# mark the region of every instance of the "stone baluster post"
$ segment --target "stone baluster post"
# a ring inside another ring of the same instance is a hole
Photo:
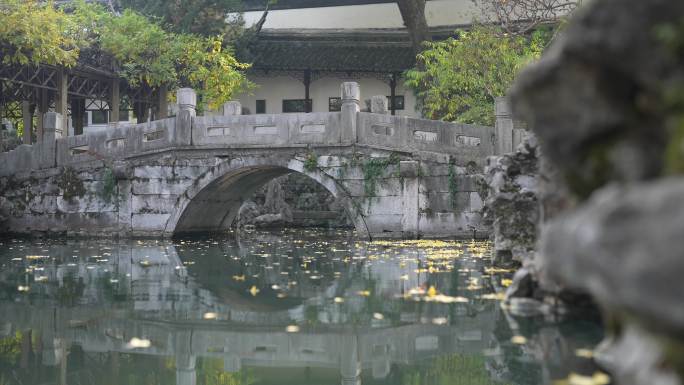
[[[387,114],[389,109],[388,106],[388,101],[386,97],[381,95],[375,95],[377,96],[372,96],[371,101],[371,111],[372,113],[383,114]]]
[[[514,151],[513,144],[513,135],[514,125],[509,106],[508,101],[505,97],[495,98],[495,119],[496,117],[495,128],[496,138],[495,155],[501,155],[512,152]]]
[[[361,364],[359,354],[358,337],[355,335],[351,335],[347,336],[344,336],[340,342],[340,372],[342,380],[341,385],[361,385],[361,381],[360,377],[361,373]]]
[[[33,119],[33,115],[31,111],[30,101],[23,101],[22,104],[23,131],[22,139],[23,143],[28,145],[32,144],[32,131],[33,125],[32,123]]]
[[[53,112],[46,112],[43,117],[43,138],[41,144],[41,151],[40,164],[42,168],[47,168],[56,166],[56,153],[57,145],[56,141],[64,136],[64,125],[65,121],[60,113]]]
[[[189,88],[182,88],[177,91],[178,114],[177,112],[176,121],[175,134],[173,138],[175,145],[192,145],[192,121],[196,114],[197,95],[193,89]]]
[[[341,99],[342,103],[341,108],[342,117],[341,122],[341,142],[344,144],[352,144],[357,142],[357,117],[360,110],[360,88],[358,83],[354,82],[346,82],[341,85]]]
[[[420,169],[421,165],[418,161],[401,161],[399,167],[400,175],[403,181],[402,186],[402,231],[404,236],[408,238],[416,238],[419,236],[420,206],[420,176],[422,173]]]
[[[187,331],[180,331],[174,337],[174,341],[176,369],[176,385],[196,385],[197,376],[196,369],[196,357],[192,351],[192,334]]]
[[[225,103],[223,106],[223,115],[226,116],[238,116],[242,114],[242,107],[240,102],[238,101],[232,101]]]

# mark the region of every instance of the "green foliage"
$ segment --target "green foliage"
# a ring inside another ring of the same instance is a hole
[[[110,202],[115,201],[118,195],[117,190],[117,182],[112,168],[106,167],[103,173],[103,183],[101,195],[102,200],[107,203],[112,203]]]
[[[226,21],[226,13],[238,11],[242,8],[241,0],[177,0],[173,1],[165,0],[120,0],[121,5],[126,8],[133,9],[149,17],[159,19],[170,31],[178,33],[189,33],[207,36],[224,35],[230,26]]]
[[[449,189],[451,206],[454,211],[457,207],[457,199],[458,187],[455,167],[453,162],[450,162],[448,172],[448,185]]]
[[[430,366],[407,373],[402,376],[402,385],[417,385],[422,384],[445,385],[494,385],[498,383],[492,380],[485,365],[485,358],[481,355],[454,354],[449,356],[441,357],[435,359]]]
[[[32,0],[4,0],[0,6],[0,54],[2,54],[2,64],[42,64],[58,65],[70,67],[76,64],[79,55],[78,40],[69,33],[73,25],[70,17],[61,10],[54,8],[52,1],[45,5]]]
[[[13,365],[17,363],[19,359],[21,352],[21,343],[23,339],[23,335],[20,331],[16,331],[14,335],[0,339],[0,360],[8,363]]]
[[[61,189],[63,198],[64,200],[69,201],[76,197],[83,197],[86,192],[83,182],[79,177],[75,170],[70,167],[65,167],[62,172],[61,176],[59,177],[57,185]]]
[[[253,372],[250,370],[244,370],[234,373],[225,372],[223,365],[223,360],[212,358],[202,358],[198,364],[198,383],[208,385],[250,385],[256,383],[256,379]]]
[[[120,17],[106,18],[101,27],[100,42],[102,49],[111,54],[120,64],[120,74],[134,86],[145,84],[154,87],[165,85],[172,87],[192,87],[198,92],[198,96],[211,107],[215,108],[232,99],[235,92],[249,84],[243,72],[249,65],[238,62],[233,56],[231,51],[224,48],[220,37],[201,37],[196,35],[170,33],[141,15],[131,10],[125,10]]]
[[[69,4],[63,9],[57,9],[52,2],[43,3],[36,0],[9,0],[0,9],[0,53],[3,64],[50,64],[70,67],[77,63],[81,50],[87,48],[98,49],[113,59],[117,71],[132,87],[192,87],[197,91],[201,101],[214,108],[232,99],[234,94],[242,88],[250,85],[243,72],[250,66],[236,60],[231,50],[223,47],[223,36],[206,37],[192,34],[169,32],[158,23],[130,9],[125,10],[120,16],[113,15],[100,5],[79,0]]]
[[[395,166],[399,164],[400,160],[399,155],[393,152],[388,158],[370,158],[360,164],[364,175],[364,193],[366,197],[372,197],[376,194],[378,178],[384,174],[388,167],[393,165]]]
[[[304,168],[307,172],[311,172],[315,171],[318,167],[318,159],[315,153],[314,154],[313,152],[308,154],[304,162]]]
[[[425,116],[432,118],[471,124],[494,125],[494,98],[504,96],[520,69],[533,60],[540,56],[550,37],[549,32],[537,31],[529,38],[518,36],[507,36],[494,27],[476,26],[470,31],[458,30],[458,37],[436,42],[425,42],[427,49],[418,55],[418,67],[406,72],[406,85],[415,91]]]
[[[665,174],[684,174],[684,80],[680,80],[670,81],[664,84],[660,96],[661,100],[658,104],[663,106],[662,116],[666,117],[666,122],[669,131],[669,135],[665,149],[664,170]],[[657,40],[661,42],[673,61],[680,61],[684,54],[684,20],[679,23],[664,24],[657,27],[654,32]]]

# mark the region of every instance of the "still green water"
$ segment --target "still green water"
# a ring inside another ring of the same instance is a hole
[[[287,230],[233,234],[225,237],[169,241],[53,240],[0,239],[0,385],[68,384],[297,385],[360,384],[406,385],[571,383],[596,377],[597,370],[587,355],[603,336],[596,321],[572,317],[513,317],[499,303],[512,272],[489,268],[489,245],[484,242],[460,241],[360,241],[348,232],[316,230]]]

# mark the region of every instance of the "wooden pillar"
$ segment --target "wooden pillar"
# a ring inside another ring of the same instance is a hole
[[[139,101],[134,103],[134,110],[137,120],[137,124],[146,123],[148,119],[149,109],[148,104],[142,101]]]
[[[167,86],[163,85],[158,90],[158,104],[157,109],[156,120],[165,119],[168,117],[168,90]]]
[[[305,97],[305,112],[309,113],[312,112],[312,104],[310,100],[310,91],[311,75],[311,71],[309,70],[305,70],[304,75]]]
[[[85,99],[81,98],[72,98],[70,102],[71,108],[72,126],[74,135],[82,135],[84,127],[84,117],[86,116],[85,103]]]
[[[33,117],[31,112],[31,108],[30,101],[26,100],[22,102],[22,109],[23,127],[24,125],[23,132],[23,144],[31,144],[32,119]]]
[[[109,105],[110,109],[109,120],[110,125],[118,125],[120,118],[120,96],[119,79],[113,79],[110,89],[110,96]]]
[[[57,77],[57,89],[55,107],[55,112],[61,115],[63,120],[63,127],[65,131],[65,136],[68,136],[68,100],[68,74],[64,70],[60,70]]]
[[[396,73],[392,73],[390,79],[390,99],[389,103],[390,107],[391,115],[396,115],[396,106],[395,104],[397,79],[397,75]]]
[[[4,103],[5,103],[3,91],[3,84],[1,80],[0,83],[0,130],[2,127],[4,116]]]
[[[49,95],[47,89],[41,89],[39,93],[38,106],[38,112],[36,132],[36,138],[37,142],[42,142],[44,135],[45,129],[44,131],[45,123],[44,124],[45,117],[45,113],[47,113],[49,109]]]

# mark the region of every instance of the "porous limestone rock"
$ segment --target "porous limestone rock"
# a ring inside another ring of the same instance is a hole
[[[684,217],[684,179],[680,175],[667,180],[657,180],[668,173],[684,170],[684,155],[682,148],[681,104],[672,103],[684,88],[684,2],[667,0],[603,0],[586,3],[540,61],[523,72],[511,92],[514,114],[528,123],[539,139],[547,164],[542,166],[552,177],[544,181],[555,199],[543,200],[543,218],[550,221],[541,232],[541,247],[535,261],[543,282],[589,292],[605,312],[607,331],[612,335],[602,349],[603,359],[620,384],[684,384],[684,289],[683,283]]]
[[[533,136],[529,136],[518,148],[516,152],[500,156],[488,158],[488,164],[485,170],[487,184],[489,188],[488,197],[485,203],[485,219],[493,226],[493,234],[495,259],[498,264],[507,264],[513,261],[526,265],[532,261],[534,253],[537,226],[539,219],[539,205],[537,197],[538,183],[538,148],[536,140]]]

